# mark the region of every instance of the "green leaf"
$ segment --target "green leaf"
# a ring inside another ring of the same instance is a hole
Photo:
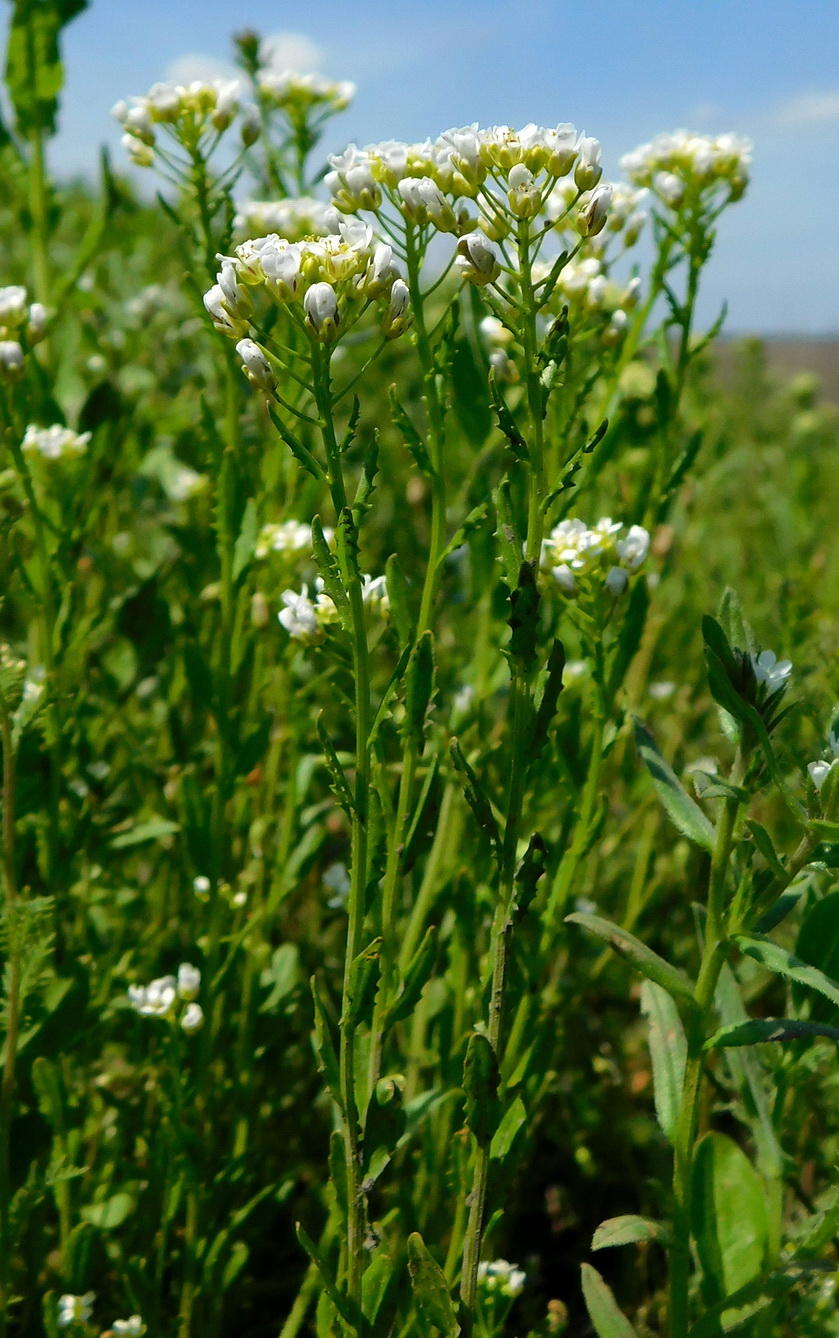
[[[489,1039],[481,1033],[473,1032],[469,1037],[464,1064],[463,1087],[466,1097],[466,1122],[480,1147],[489,1144],[500,1123],[500,1106],[498,1098],[499,1076],[498,1061]]]
[[[380,1079],[376,1084],[367,1106],[364,1123],[363,1146],[363,1158],[364,1178],[362,1186],[363,1192],[368,1192],[389,1163],[406,1129],[407,1116],[403,1103],[404,1079],[401,1074]]]
[[[137,825],[128,831],[119,834],[112,839],[111,844],[112,849],[123,849],[176,834],[181,830],[178,823],[163,818],[155,817]]]
[[[262,1013],[276,1013],[283,1002],[296,990],[300,982],[300,965],[299,950],[296,944],[284,943],[275,950],[272,956],[270,966],[261,972],[260,982],[263,987],[270,987],[270,993],[258,1010]]]
[[[366,1012],[371,1009],[379,976],[382,938],[375,939],[353,959],[351,964],[344,1011],[341,1020],[341,1027],[353,1027],[363,1020]]]
[[[583,912],[575,912],[565,917],[566,922],[578,924],[588,932],[607,943],[651,981],[660,986],[673,997],[694,1004],[693,988],[687,976],[680,970],[669,963],[628,931],[603,917]]]
[[[816,1272],[833,1272],[831,1266],[808,1261],[791,1263],[747,1283],[722,1301],[705,1309],[702,1315],[689,1331],[689,1338],[719,1338],[721,1321],[725,1315],[725,1333],[733,1331],[750,1321],[754,1314],[777,1298],[781,1297],[799,1282],[811,1279]]]
[[[361,473],[352,507],[353,520],[358,529],[361,525],[363,520],[370,508],[372,495],[375,489],[375,482],[378,471],[379,431],[374,431],[372,440],[365,453]]]
[[[672,1236],[670,1230],[665,1224],[635,1215],[623,1215],[603,1221],[595,1231],[591,1245],[593,1251],[635,1243],[648,1242],[656,1242],[669,1247],[672,1243]]]
[[[641,1010],[647,1019],[649,1028],[649,1045],[653,1069],[655,1109],[659,1124],[670,1142],[674,1143],[684,1083],[687,1047],[685,1035],[681,1020],[671,995],[664,989],[650,980],[644,980],[641,989]]]
[[[299,1222],[295,1226],[297,1238],[301,1245],[317,1268],[325,1292],[343,1320],[356,1332],[360,1331],[360,1318],[356,1313],[356,1308],[348,1297],[337,1287],[332,1271],[319,1247],[315,1245]]]
[[[533,566],[528,562],[522,562],[519,567],[517,583],[510,595],[510,614],[508,622],[511,632],[507,653],[513,670],[530,678],[536,666],[539,614],[539,594]]]
[[[386,586],[388,597],[390,618],[396,630],[400,647],[402,651],[414,641],[415,619],[411,612],[411,602],[410,589],[397,556],[393,553],[387,560],[385,567]]]
[[[412,456],[417,466],[424,475],[430,479],[434,477],[435,472],[425,444],[406,411],[397,399],[396,386],[392,385],[389,389],[388,395],[394,424],[399,429],[406,447]]]
[[[232,579],[235,583],[243,573],[253,558],[258,536],[258,526],[256,504],[251,498],[246,505],[240,532],[234,546],[232,569]]]
[[[839,1028],[820,1023],[793,1019],[761,1018],[720,1028],[705,1044],[704,1050],[790,1040],[807,1039],[820,1036],[839,1041]]]
[[[652,735],[641,721],[636,719],[634,723],[636,742],[639,754],[650,772],[656,789],[664,807],[676,827],[687,837],[709,851],[713,851],[716,835],[713,825],[683,787],[672,769],[659,752]]]
[[[703,1274],[703,1294],[706,1304],[718,1303],[760,1275],[764,1268],[767,1253],[769,1232],[767,1207],[762,1179],[739,1146],[723,1134],[712,1132],[703,1136],[696,1149],[693,1168],[692,1229]]]
[[[502,1118],[492,1138],[490,1146],[490,1159],[503,1161],[508,1155],[519,1132],[527,1121],[527,1110],[521,1096],[517,1095],[507,1109]]]
[[[697,796],[702,799],[723,798],[732,799],[742,804],[748,802],[749,796],[748,792],[741,787],[732,785],[713,772],[707,772],[700,769],[691,769],[691,776]]]
[[[473,447],[481,447],[492,429],[492,418],[487,401],[485,378],[477,364],[470,343],[461,337],[454,344],[451,361],[451,383],[455,413],[462,430]]]
[[[407,1019],[413,1011],[421,996],[423,990],[429,979],[437,953],[437,927],[429,925],[406,970],[401,994],[395,1000],[388,1014],[388,1025]]]
[[[362,1279],[362,1312],[369,1326],[368,1333],[375,1333],[378,1317],[397,1276],[395,1263],[384,1247],[380,1246],[374,1253]]]
[[[549,729],[556,714],[559,695],[563,689],[563,674],[566,661],[564,645],[559,639],[555,639],[552,644],[546,667],[544,684],[534,719],[532,761],[537,761],[547,742]]]
[[[328,734],[322,714],[317,717],[316,727],[324,754],[324,760],[329,773],[332,791],[339,803],[351,820],[355,809],[355,801],[348,781],[333,744]]]
[[[439,567],[450,555],[463,545],[471,534],[478,529],[482,521],[486,518],[489,507],[489,502],[485,500],[473,508],[468,514],[440,555],[438,562]]]
[[[50,135],[55,132],[59,96],[64,82],[59,40],[62,27],[87,7],[87,0],[14,0],[7,47],[6,84],[15,111],[18,131],[25,137],[37,130]]]
[[[821,970],[828,978],[839,979],[839,891],[832,891],[811,906],[804,916],[799,931],[795,947],[796,956],[804,962]],[[825,1000],[816,998],[810,1000],[809,1017],[814,1020],[839,1024],[839,1016],[834,1006]],[[794,990],[794,998],[800,993]]]
[[[306,471],[319,481],[325,481],[327,476],[321,465],[311,453],[296,436],[288,425],[283,422],[273,407],[269,405],[268,412],[271,419],[280,436],[289,448],[294,456]]]
[[[768,969],[811,989],[818,991],[835,1004],[839,1006],[839,986],[816,967],[810,966],[767,938],[758,938],[736,935],[734,940],[741,952],[759,962]]]
[[[456,738],[452,738],[450,745],[450,753],[463,787],[464,793],[479,827],[487,834],[493,846],[497,849],[500,843],[498,827],[487,795],[473,768],[465,757]]]
[[[499,428],[507,440],[508,447],[517,460],[529,461],[529,452],[524,438],[521,434],[501,392],[494,369],[490,367],[489,376],[489,397]]]
[[[750,830],[755,846],[773,873],[778,877],[786,881],[788,874],[777,854],[769,834],[761,824],[754,819],[746,818],[746,825]]]
[[[312,522],[313,553],[322,580],[325,593],[331,598],[336,607],[343,629],[351,635],[352,629],[352,620],[348,598],[337,559],[329,548],[325,538],[321,521],[319,516],[315,516]]]
[[[740,1091],[745,1116],[753,1131],[757,1152],[757,1163],[760,1170],[770,1178],[779,1178],[782,1172],[783,1154],[775,1131],[766,1072],[755,1051],[750,1047],[730,1047],[726,1055],[726,1061],[733,1078]],[[741,1025],[749,1020],[736,977],[728,963],[724,963],[720,974],[715,997],[721,1023],[725,1026]]]
[[[426,629],[412,649],[405,674],[405,713],[402,727],[404,736],[412,740],[418,754],[421,755],[424,748],[426,719],[434,692],[435,680],[434,642],[432,631]]]
[[[320,983],[314,975],[311,979],[311,986],[314,1008],[315,1029],[313,1035],[313,1045],[319,1070],[323,1074],[331,1095],[339,1109],[343,1109],[339,1064],[326,1009],[320,993]]]
[[[582,1288],[586,1306],[590,1319],[598,1338],[637,1338],[636,1331],[620,1310],[611,1290],[597,1271],[591,1266],[584,1263],[581,1268],[582,1276]]]
[[[124,1192],[119,1192],[107,1200],[82,1206],[80,1212],[85,1221],[102,1230],[112,1230],[122,1225],[133,1211],[136,1205],[135,1199],[129,1194]]]
[[[460,1331],[443,1270],[432,1257],[419,1233],[413,1231],[407,1241],[408,1265],[414,1299],[419,1316],[424,1324],[436,1328],[447,1338],[456,1338]]]

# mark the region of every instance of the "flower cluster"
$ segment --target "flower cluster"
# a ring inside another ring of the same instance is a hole
[[[605,249],[609,241],[618,235],[626,249],[635,244],[647,220],[647,214],[640,207],[648,193],[647,188],[636,188],[626,183],[600,183],[594,190],[580,194],[573,178],[566,178],[558,181],[546,197],[544,206],[547,217],[553,220],[557,231],[564,236],[565,245],[572,244],[581,235],[591,243],[590,250],[599,254]]]
[[[372,229],[358,220],[340,220],[340,232],[295,243],[275,234],[247,241],[238,246],[233,257],[222,256],[216,284],[205,294],[204,304],[218,331],[239,341],[247,334],[254,306],[249,289],[261,286],[277,304],[286,306],[314,341],[330,343],[373,301],[380,307],[383,334],[394,339],[406,329],[410,321],[408,288],[399,275],[391,246],[375,241]],[[253,355],[258,346],[250,339],[245,350],[238,348],[256,385],[269,365],[263,354],[259,366]],[[253,359],[255,366],[249,366],[247,355]]]
[[[125,131],[122,143],[132,161],[139,166],[150,167],[153,163],[158,128],[165,129],[186,147],[194,149],[207,133],[221,134],[229,128],[240,109],[241,93],[239,80],[218,80],[211,82],[195,81],[185,85],[162,82],[155,84],[146,95],[119,101],[112,109],[112,114]]]
[[[603,336],[606,343],[616,343],[629,327],[628,312],[637,305],[641,282],[637,276],[624,285],[617,282],[606,273],[602,259],[591,255],[566,263],[558,276],[548,309],[558,311],[566,304],[580,317],[587,316],[601,323],[606,320]],[[547,278],[551,267],[540,262],[534,269],[534,279]]]
[[[313,111],[339,112],[348,107],[356,91],[356,85],[349,81],[333,81],[317,73],[300,74],[292,71],[280,71],[264,67],[257,75],[257,89],[261,99],[268,104],[284,111],[292,119],[309,114]]]
[[[543,565],[549,567],[555,580],[564,594],[570,597],[578,595],[582,583],[595,587],[602,584],[611,595],[618,596],[626,590],[630,574],[637,571],[646,559],[649,550],[650,534],[640,525],[631,525],[624,537],[618,537],[625,526],[604,516],[591,529],[580,519],[562,520],[543,543]]]
[[[323,639],[325,627],[338,622],[338,612],[333,601],[324,589],[322,578],[317,577],[314,588],[314,599],[310,599],[307,584],[298,592],[289,589],[282,592],[281,598],[285,607],[278,614],[279,621],[291,638],[307,644],[316,644]],[[383,612],[388,608],[385,576],[373,577],[365,573],[362,578],[362,600],[364,605]]]
[[[200,969],[188,963],[181,963],[178,969],[177,977],[170,975],[154,979],[147,986],[129,985],[128,997],[132,1007],[143,1016],[175,1020],[176,1005],[180,1002],[187,1004],[178,1018],[181,1028],[189,1035],[199,1030],[203,1023],[203,1012],[196,1000],[200,989],[201,975]]]
[[[270,523],[263,526],[260,531],[255,551],[256,559],[265,559],[272,553],[290,554],[311,553],[312,549],[311,527],[299,521],[290,520],[277,524]],[[328,544],[332,536],[332,531],[324,529],[324,536]]]
[[[63,1328],[76,1323],[86,1323],[91,1317],[96,1293],[88,1292],[82,1295],[68,1294],[61,1295],[58,1302],[57,1325]]]
[[[746,138],[733,134],[707,136],[681,130],[673,133],[662,134],[625,156],[620,164],[635,185],[649,187],[665,205],[677,209],[689,194],[696,196],[719,186],[727,186],[729,199],[738,200],[748,185],[752,143]]]
[[[0,288],[0,377],[11,381],[23,374],[25,352],[45,337],[46,330],[46,308],[40,303],[28,303],[27,288],[17,285]]]
[[[47,460],[56,460],[66,457],[77,457],[85,452],[91,437],[91,432],[79,434],[70,429],[57,424],[45,429],[31,424],[26,428],[22,443],[22,451],[33,454],[39,454]]]
[[[478,1270],[478,1279],[482,1292],[499,1294],[510,1299],[518,1297],[523,1290],[526,1280],[525,1272],[504,1259],[500,1259],[490,1262],[480,1262]]]
[[[234,230],[238,236],[244,239],[260,237],[273,233],[293,242],[339,232],[337,210],[312,197],[303,196],[275,201],[249,201],[241,205],[234,221]]]
[[[126,1319],[118,1319],[113,1322],[111,1326],[111,1332],[115,1335],[126,1335],[126,1338],[139,1338],[145,1331],[145,1326],[140,1315],[135,1314]]]
[[[483,318],[480,323],[480,330],[489,348],[489,363],[499,381],[513,384],[519,380],[519,371],[509,352],[515,342],[515,334],[498,317],[490,315]]]

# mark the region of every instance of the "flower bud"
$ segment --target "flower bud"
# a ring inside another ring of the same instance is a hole
[[[662,171],[657,173],[653,179],[653,186],[664,202],[676,209],[684,198],[685,189],[683,183],[678,176],[671,172]]]
[[[389,304],[382,323],[383,333],[390,339],[396,338],[404,332],[411,323],[410,296],[407,284],[401,279],[396,279],[391,288]]]
[[[376,244],[369,268],[363,282],[363,289],[366,295],[375,299],[383,296],[390,291],[395,280],[399,278],[399,273],[393,258],[393,249],[389,244],[380,242]]]
[[[252,104],[248,104],[243,110],[243,114],[240,126],[241,139],[244,147],[248,148],[257,142],[260,136],[262,127],[258,109]]]
[[[203,1011],[200,1005],[195,1002],[190,1002],[184,1012],[180,1024],[183,1031],[189,1035],[196,1033],[203,1026],[204,1018]]]
[[[269,625],[270,619],[270,613],[268,603],[264,594],[260,591],[255,591],[252,597],[251,604],[251,625],[257,630],[263,630]]]
[[[143,167],[152,167],[154,160],[154,155],[151,147],[132,134],[126,133],[122,138],[121,142],[122,146],[134,164]]]
[[[303,304],[307,322],[319,342],[331,342],[336,338],[340,321],[337,298],[334,288],[327,282],[318,282],[308,289],[304,297]]]
[[[592,190],[598,183],[602,175],[602,168],[600,164],[601,154],[601,146],[598,140],[592,137],[581,136],[577,145],[578,160],[574,175],[574,180],[580,190]]]
[[[211,119],[214,126],[220,132],[226,130],[232,122],[237,112],[239,103],[240,87],[238,79],[224,81],[219,85],[215,107],[212,113]]]
[[[181,963],[178,969],[177,978],[177,988],[178,996],[183,1000],[188,1002],[197,998],[201,982],[201,973],[200,969],[188,963]]]
[[[456,264],[464,280],[482,286],[492,282],[499,276],[501,269],[495,248],[480,232],[474,232],[458,239]]]
[[[532,172],[522,162],[511,167],[508,176],[508,183],[509,187],[508,200],[513,214],[519,218],[533,218],[538,211],[541,201],[539,189],[536,185]]]
[[[584,203],[576,218],[576,227],[581,236],[588,238],[594,237],[602,231],[606,224],[613,191],[611,185],[606,184],[596,187],[588,201]]]
[[[0,345],[0,378],[11,380],[17,379],[24,373],[24,355],[20,343],[14,340],[1,340]]]
[[[46,330],[47,314],[45,306],[38,302],[30,304],[28,315],[28,321],[26,329],[26,336],[30,346],[39,343],[45,336]]]
[[[572,570],[568,564],[560,564],[552,569],[552,574],[563,593],[567,596],[572,597],[576,595],[578,590],[577,583]]]
[[[243,362],[243,371],[251,385],[257,389],[266,393],[270,393],[276,388],[277,382],[276,377],[266,356],[253,340],[246,338],[239,341],[236,346],[236,350]]]

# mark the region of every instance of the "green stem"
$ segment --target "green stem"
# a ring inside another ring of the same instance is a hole
[[[687,1338],[689,1327],[691,1209],[691,1182],[702,1092],[703,1050],[714,1005],[715,992],[728,949],[725,927],[724,907],[726,880],[739,804],[737,800],[727,799],[718,825],[709,878],[707,917],[703,955],[694,995],[695,1007],[688,1022],[686,1069],[674,1143],[673,1192],[673,1245],[670,1255],[670,1338]]]
[[[355,1081],[356,1025],[349,1017],[350,984],[353,962],[362,950],[368,858],[368,818],[370,787],[370,748],[371,711],[368,642],[359,574],[351,573],[348,591],[352,625],[352,648],[356,728],[356,770],[352,824],[352,862],[343,984],[339,1059],[347,1183],[347,1293],[352,1304],[360,1308],[364,1255],[364,1208],[360,1185],[361,1161],[361,1133]],[[348,505],[333,417],[329,349],[317,347],[314,363],[316,395],[336,519]]]
[[[3,812],[2,817],[3,863],[9,966],[7,1006],[7,1027],[4,1051],[4,1065],[0,1097],[0,1338],[6,1338],[9,1305],[11,1298],[11,1242],[9,1234],[10,1186],[10,1129],[15,1076],[15,1062],[20,1023],[21,966],[18,927],[16,921],[17,890],[14,860],[14,804],[15,770],[11,723],[5,706],[0,713],[0,733],[3,756]]]
[[[42,132],[36,128],[31,133],[31,152],[29,168],[30,204],[32,223],[33,286],[37,302],[47,304],[50,290],[49,249],[48,245],[49,233],[46,170]]]

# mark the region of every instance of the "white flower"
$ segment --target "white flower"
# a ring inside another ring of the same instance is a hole
[[[180,1025],[182,1029],[186,1034],[191,1035],[198,1031],[202,1027],[204,1019],[203,1011],[198,1003],[190,1002],[184,1012],[181,1018]]]
[[[25,322],[26,314],[27,289],[19,284],[0,288],[0,327],[16,329]]]
[[[253,340],[246,338],[237,343],[236,350],[243,362],[243,370],[249,382],[258,390],[269,393],[275,389],[277,384],[276,377],[266,356]]]
[[[8,379],[15,379],[23,373],[24,367],[24,358],[22,346],[19,342],[12,340],[0,340],[0,375]]]
[[[521,1294],[526,1281],[526,1275],[523,1270],[503,1259],[499,1259],[492,1262],[480,1262],[478,1270],[478,1279],[484,1290],[488,1292],[498,1292],[511,1299]]]
[[[200,969],[188,963],[181,963],[178,969],[177,978],[177,992],[180,999],[188,1002],[198,997],[201,981],[201,973]]]
[[[322,633],[315,606],[308,597],[306,585],[300,594],[290,589],[282,592],[281,599],[285,606],[278,614],[278,620],[292,638],[308,643],[319,640]]]
[[[278,524],[266,524],[261,529],[254,555],[260,559],[266,558],[270,552],[291,553],[310,551],[312,546],[311,529],[308,525],[292,520]],[[331,537],[331,530],[324,529],[324,535],[328,543]]]
[[[45,429],[31,424],[26,428],[21,448],[28,453],[38,452],[46,459],[55,460],[65,456],[77,456],[84,453],[91,437],[91,432],[79,434],[70,429],[57,424]]]
[[[497,317],[490,315],[483,318],[480,322],[479,327],[482,334],[490,344],[500,348],[506,347],[513,343],[515,336]]]
[[[388,601],[385,575],[373,577],[365,573],[362,578],[362,601],[365,605],[378,606],[384,609],[388,608]]]
[[[232,122],[238,109],[241,92],[241,88],[238,78],[220,82],[217,87],[216,104],[211,116],[212,123],[217,130],[224,131]]]
[[[623,565],[631,571],[637,570],[647,557],[650,545],[650,536],[648,531],[640,525],[632,525],[625,538],[616,540],[615,547]]]
[[[821,790],[828,776],[837,765],[839,765],[839,761],[835,758],[829,761],[823,760],[819,760],[809,763],[807,770],[817,791]]]
[[[532,173],[524,163],[519,163],[512,166],[508,175],[508,200],[513,214],[520,218],[533,218],[538,211],[541,203],[541,192]]]
[[[312,284],[305,294],[303,304],[308,324],[320,342],[331,342],[337,335],[340,318],[336,293],[331,284],[324,282]]]
[[[410,295],[407,284],[400,278],[393,282],[390,293],[389,304],[382,321],[382,331],[389,338],[395,338],[402,334],[411,322]]]
[[[145,1331],[145,1326],[139,1314],[134,1314],[126,1320],[118,1319],[112,1323],[111,1328],[114,1334],[121,1335],[125,1335],[129,1338],[139,1338]]]
[[[132,1006],[137,1012],[144,1016],[165,1017],[171,1013],[177,994],[175,976],[168,975],[153,980],[146,986],[130,985],[127,993]]]
[[[260,237],[273,234],[292,242],[308,237],[324,236],[337,231],[337,213],[335,209],[312,197],[306,196],[276,201],[250,201],[242,204],[234,220],[234,229],[240,237]]]
[[[211,889],[211,881],[206,875],[198,875],[193,880],[193,889],[196,895],[201,899],[206,899]]]
[[[777,661],[776,656],[771,650],[766,650],[756,654],[752,653],[750,657],[757,682],[767,685],[767,696],[773,695],[784,687],[792,671],[792,662],[788,660]]]
[[[583,205],[577,217],[577,228],[581,235],[588,238],[594,237],[602,231],[606,224],[612,198],[613,188],[607,184],[603,184],[596,187],[589,198]]]
[[[47,312],[45,306],[38,302],[30,304],[28,315],[28,322],[26,328],[26,336],[30,346],[39,342],[45,337],[47,320]]]
[[[578,590],[578,586],[571,567],[567,564],[561,564],[552,568],[552,574],[563,592],[567,595],[572,596],[576,594]]]
[[[607,574],[604,583],[607,589],[614,597],[618,597],[626,591],[629,579],[628,574],[622,567],[612,567]]]
[[[675,208],[681,203],[685,193],[685,186],[678,176],[671,172],[662,171],[655,174],[652,181],[652,185],[656,192],[667,204]]]
[[[579,139],[576,147],[578,156],[574,177],[575,182],[580,190],[592,190],[598,183],[602,174],[601,159],[601,146],[599,141],[595,138],[582,135]]]
[[[59,1327],[66,1327],[77,1322],[86,1322],[91,1316],[96,1293],[88,1292],[83,1295],[65,1294],[61,1295],[58,1302],[58,1308],[57,1323]]]
[[[493,282],[501,272],[496,250],[492,243],[480,232],[472,232],[460,238],[457,245],[456,264],[463,279],[481,286]]]

